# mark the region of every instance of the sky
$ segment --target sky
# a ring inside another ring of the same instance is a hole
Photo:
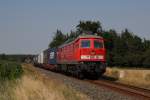
[[[114,29],[118,32],[120,32],[126,28],[130,31],[143,38],[150,39],[150,0],[0,0],[0,53],[13,54],[36,54],[47,48],[55,33],[58,28],[64,33],[70,32],[70,30],[75,30],[76,26],[80,20],[85,20],[100,21],[104,30]]]

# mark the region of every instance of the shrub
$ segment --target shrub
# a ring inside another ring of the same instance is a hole
[[[147,74],[145,77],[146,82],[147,81],[150,81],[150,74]]]
[[[113,70],[111,73],[113,78],[118,79],[119,79],[119,72],[117,70]]]
[[[6,80],[6,79],[10,80],[18,78],[22,75],[23,71],[22,66],[20,64],[12,62],[4,62],[0,64],[0,80]]]

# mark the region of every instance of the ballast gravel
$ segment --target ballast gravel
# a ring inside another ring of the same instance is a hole
[[[112,91],[109,89],[95,85],[96,84],[92,84],[82,80],[80,80],[70,77],[57,73],[51,72],[51,71],[39,68],[35,68],[41,73],[45,75],[44,76],[48,78],[52,78],[63,82],[64,84],[70,88],[75,89],[73,90],[78,91],[88,96],[90,100],[140,100],[140,98],[137,98],[129,96],[116,92],[112,90]]]

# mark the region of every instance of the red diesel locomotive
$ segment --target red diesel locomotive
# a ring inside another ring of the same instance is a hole
[[[98,78],[105,72],[106,68],[106,51],[104,45],[104,41],[102,37],[93,35],[80,35],[82,36],[78,36],[74,41],[68,43],[64,43],[64,44],[60,46],[56,49],[55,50],[51,48],[52,49],[47,49],[48,52],[47,52],[42,55],[46,55],[46,61],[45,63],[51,66],[54,65],[53,70],[60,72],[62,72],[76,76],[80,78],[89,77],[95,78],[96,79]],[[43,58],[45,58],[44,56]],[[50,67],[49,69],[51,69]]]

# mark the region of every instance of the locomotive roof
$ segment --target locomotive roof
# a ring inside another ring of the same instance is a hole
[[[72,41],[67,43],[67,42],[59,46],[58,48],[60,48],[72,43],[77,40],[81,38],[103,38],[101,36],[91,35],[79,35],[77,38]]]
[[[82,35],[78,36],[78,38],[103,38],[101,36],[91,35]]]

